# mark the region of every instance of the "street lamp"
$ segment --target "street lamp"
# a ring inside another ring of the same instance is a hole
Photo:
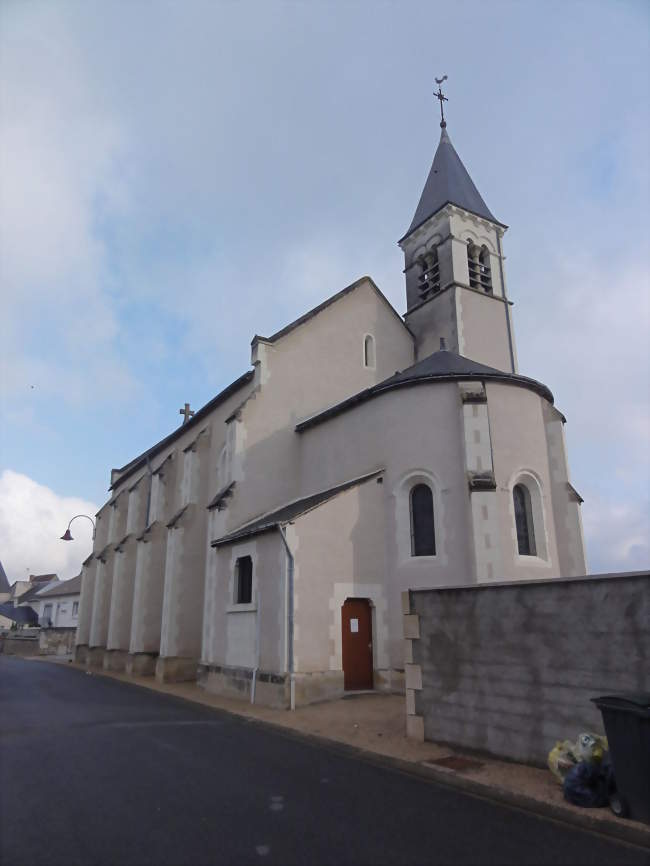
[[[84,514],[80,514],[75,516],[71,519],[65,532],[63,536],[61,536],[61,540],[68,541],[74,540],[70,532],[70,526],[72,522],[76,519],[80,517],[84,517],[91,521],[93,528],[92,539],[94,542],[96,529],[95,521],[89,516]]]

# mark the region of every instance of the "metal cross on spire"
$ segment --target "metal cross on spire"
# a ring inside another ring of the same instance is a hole
[[[433,94],[440,102],[441,120],[440,125],[443,130],[446,126],[446,122],[444,116],[444,107],[443,105],[444,101],[448,101],[447,97],[444,96],[441,89],[441,84],[447,79],[447,75],[444,75],[441,79],[435,78],[435,80],[438,86],[438,92]]]

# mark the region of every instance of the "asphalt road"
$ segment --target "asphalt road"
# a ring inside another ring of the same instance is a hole
[[[477,798],[389,768],[375,765],[340,749],[323,747],[262,725],[63,666],[0,656],[0,862],[3,866],[119,864],[356,864],[621,864],[650,864],[649,852]]]

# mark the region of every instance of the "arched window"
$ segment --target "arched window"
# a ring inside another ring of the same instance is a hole
[[[250,604],[252,600],[253,563],[250,554],[237,558],[235,568],[235,598],[234,600],[236,604]]]
[[[419,291],[420,299],[424,300],[431,295],[440,291],[440,277],[438,256],[437,249],[435,248],[420,256],[418,260],[421,270],[419,278]]]
[[[518,549],[519,555],[532,556],[536,556],[536,549],[532,509],[530,492],[526,486],[522,484],[516,484],[513,489],[513,498]]]
[[[481,286],[486,293],[491,294],[492,292],[491,270],[490,263],[490,256],[487,247],[483,246],[480,251],[479,256],[479,277]]]
[[[475,244],[470,240],[468,242],[467,253],[469,276],[469,283],[472,288],[478,289],[480,282],[479,263],[478,259],[479,255],[479,251]]]
[[[374,337],[370,335],[366,335],[364,339],[364,366],[370,368],[375,368],[375,344]]]
[[[436,554],[435,543],[433,497],[432,490],[427,484],[419,483],[412,488],[410,494],[411,549],[411,556],[432,556]]]
[[[478,247],[470,240],[468,243],[467,252],[470,287],[477,289],[481,289],[488,294],[492,294],[492,287],[490,257],[489,251],[486,246]]]

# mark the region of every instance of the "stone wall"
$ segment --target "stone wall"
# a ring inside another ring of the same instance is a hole
[[[575,737],[582,730],[603,732],[602,717],[589,698],[616,692],[650,690],[650,573],[636,573],[412,591],[403,594],[406,677],[407,733],[411,737],[452,744],[542,766],[556,740]]]
[[[39,655],[68,655],[74,653],[75,647],[75,639],[76,629],[72,627],[54,627],[50,628],[41,628],[39,636]]]
[[[0,652],[7,655],[30,656],[39,654],[39,646],[38,635],[33,632],[24,634],[17,631],[10,631],[0,636]]]

